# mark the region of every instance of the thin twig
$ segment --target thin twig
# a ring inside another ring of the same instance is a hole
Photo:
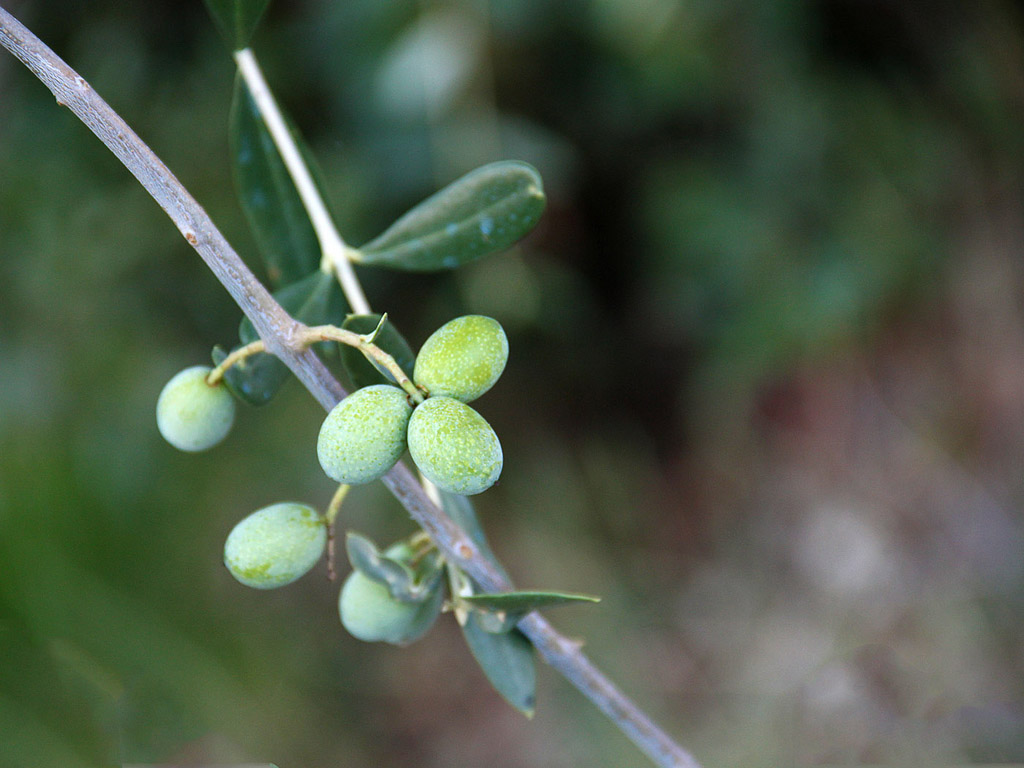
[[[358,314],[368,314],[372,311],[348,257],[349,249],[338,232],[316,185],[267,83],[255,56],[250,48],[235,51],[234,57],[241,76],[261,115],[309,216],[321,248],[323,267],[333,270],[353,311]]]
[[[8,12],[0,6],[0,44],[29,68],[55,95],[59,104],[66,106],[91,129],[140,182],[167,214],[252,322],[268,350],[288,366],[323,407],[329,411],[346,393],[302,339],[306,327],[289,317],[246,266],[201,207],[162,162],[84,80]],[[543,617],[534,612],[518,624],[544,658],[607,715],[655,763],[666,768],[700,768],[698,763],[688,752],[674,742],[592,664],[574,642],[557,633]],[[513,586],[480,552],[471,539],[433,503],[405,465],[400,463],[383,478],[385,484],[446,556],[488,592],[507,591]]]

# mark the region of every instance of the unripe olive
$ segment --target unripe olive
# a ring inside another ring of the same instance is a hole
[[[169,380],[159,395],[156,411],[158,429],[164,438],[172,445],[180,450],[194,452],[206,450],[223,440],[230,430],[235,417],[235,401],[222,382],[211,386],[205,380],[212,369],[205,366],[194,366],[181,371]]]
[[[467,315],[452,320],[442,326],[427,339],[420,350],[414,366],[413,380],[434,396],[448,396],[466,403],[473,401],[491,388],[504,370],[508,356],[508,342],[501,325],[494,319],[479,315]]]
[[[327,528],[325,522],[313,508],[302,504],[286,502],[275,504],[256,511],[238,523],[227,537],[224,550],[224,562],[231,573],[241,584],[260,589],[271,589],[291,583],[311,570],[323,554],[327,539]]]
[[[414,409],[408,428],[408,445],[413,460],[425,476],[441,489],[460,495],[470,495],[480,493],[494,484],[501,472],[503,461],[501,445],[492,427],[471,407],[453,398],[441,396],[428,398]]]
[[[398,461],[406,447],[406,430],[412,410],[404,391],[394,386],[382,384],[362,388],[346,397],[328,414],[320,430],[317,449],[320,462],[327,475],[339,483],[354,484],[368,483],[382,476]]]
[[[339,596],[339,611],[342,624],[354,637],[368,642],[383,641],[400,645],[408,644],[422,636],[431,626],[440,611],[444,591],[438,589],[424,603],[411,603],[399,601],[390,594],[387,586],[370,578],[358,570],[354,570],[347,578]]]

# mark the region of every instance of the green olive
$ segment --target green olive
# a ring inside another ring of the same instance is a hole
[[[412,458],[423,474],[439,488],[459,495],[472,495],[484,491],[496,482],[503,466],[503,456],[500,443],[493,429],[474,409],[458,400],[449,397],[437,396],[427,399],[414,410],[408,426],[408,444]]]
[[[383,641],[399,645],[405,645],[419,638],[430,628],[440,611],[444,591],[438,589],[423,603],[402,602],[393,597],[386,586],[355,569],[347,578],[339,596],[339,611],[342,624],[354,637],[368,642]]]
[[[265,507],[251,514],[236,525],[227,538],[224,550],[224,561],[231,574],[242,584],[259,589],[270,589],[286,585],[298,579],[312,569],[323,554],[327,539],[327,525],[314,509],[303,504],[284,502]]]
[[[158,429],[164,438],[173,446],[183,451],[196,452],[210,448],[224,439],[230,430],[235,417],[235,401],[222,382],[212,386],[207,383],[206,379],[212,368],[204,366],[194,366],[181,371],[169,380],[159,395],[156,411]]]
[[[479,315],[468,315],[451,320],[432,334],[422,346],[415,362],[413,380],[433,396],[448,396],[467,403],[477,399],[493,386],[504,370],[508,356],[508,342],[501,325],[494,319]]]
[[[339,483],[352,484],[368,483],[382,476],[398,461],[406,447],[406,430],[412,410],[404,391],[394,386],[382,384],[363,388],[347,396],[328,414],[320,430],[317,449],[320,463],[327,475]]]

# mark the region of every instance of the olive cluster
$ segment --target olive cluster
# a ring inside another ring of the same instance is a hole
[[[503,371],[508,357],[508,341],[500,324],[493,318],[470,314],[447,322],[427,339],[417,357],[412,377],[414,384],[428,396],[416,405],[402,388],[386,384],[363,387],[342,400],[326,417],[318,437],[318,456],[325,473],[340,484],[370,483],[391,469],[407,448],[414,462],[426,478],[443,490],[462,495],[478,494],[495,484],[504,460],[499,439],[487,421],[467,404],[491,389]]]
[[[494,429],[468,404],[488,391],[503,373],[508,357],[508,341],[500,324],[493,318],[469,314],[446,323],[427,339],[416,358],[412,380],[419,397],[391,384],[368,385],[344,398],[325,418],[318,437],[317,454],[325,473],[341,485],[365,484],[385,475],[408,449],[420,472],[440,489],[460,495],[478,494],[494,484],[502,471],[503,453]],[[425,633],[441,611],[440,560],[433,547],[420,551],[401,541],[368,561],[387,564],[378,568],[358,567],[348,576],[338,598],[342,624],[358,639],[405,644]],[[255,511],[236,525],[225,540],[224,563],[238,582],[257,589],[271,589],[290,584],[310,571],[323,556],[328,544],[330,522],[313,508],[296,502],[282,502]],[[229,432],[235,417],[235,399],[209,366],[195,366],[179,372],[165,386],[157,401],[157,427],[168,442],[184,451],[203,451],[220,442]]]

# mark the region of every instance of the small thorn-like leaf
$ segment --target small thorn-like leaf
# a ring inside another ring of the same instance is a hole
[[[407,212],[380,236],[353,253],[356,263],[410,271],[434,271],[450,269],[509,247],[532,230],[543,212],[546,202],[539,173],[530,165],[516,161],[503,161],[486,165],[463,176]]]
[[[377,331],[373,343],[393,357],[398,366],[410,377],[415,365],[415,356],[408,343],[394,325],[390,318],[382,325],[382,316],[377,314],[349,315],[342,324],[341,328],[360,334],[369,334]],[[340,351],[342,363],[355,389],[384,383],[397,384],[390,373],[365,356],[358,348],[342,344]]]

